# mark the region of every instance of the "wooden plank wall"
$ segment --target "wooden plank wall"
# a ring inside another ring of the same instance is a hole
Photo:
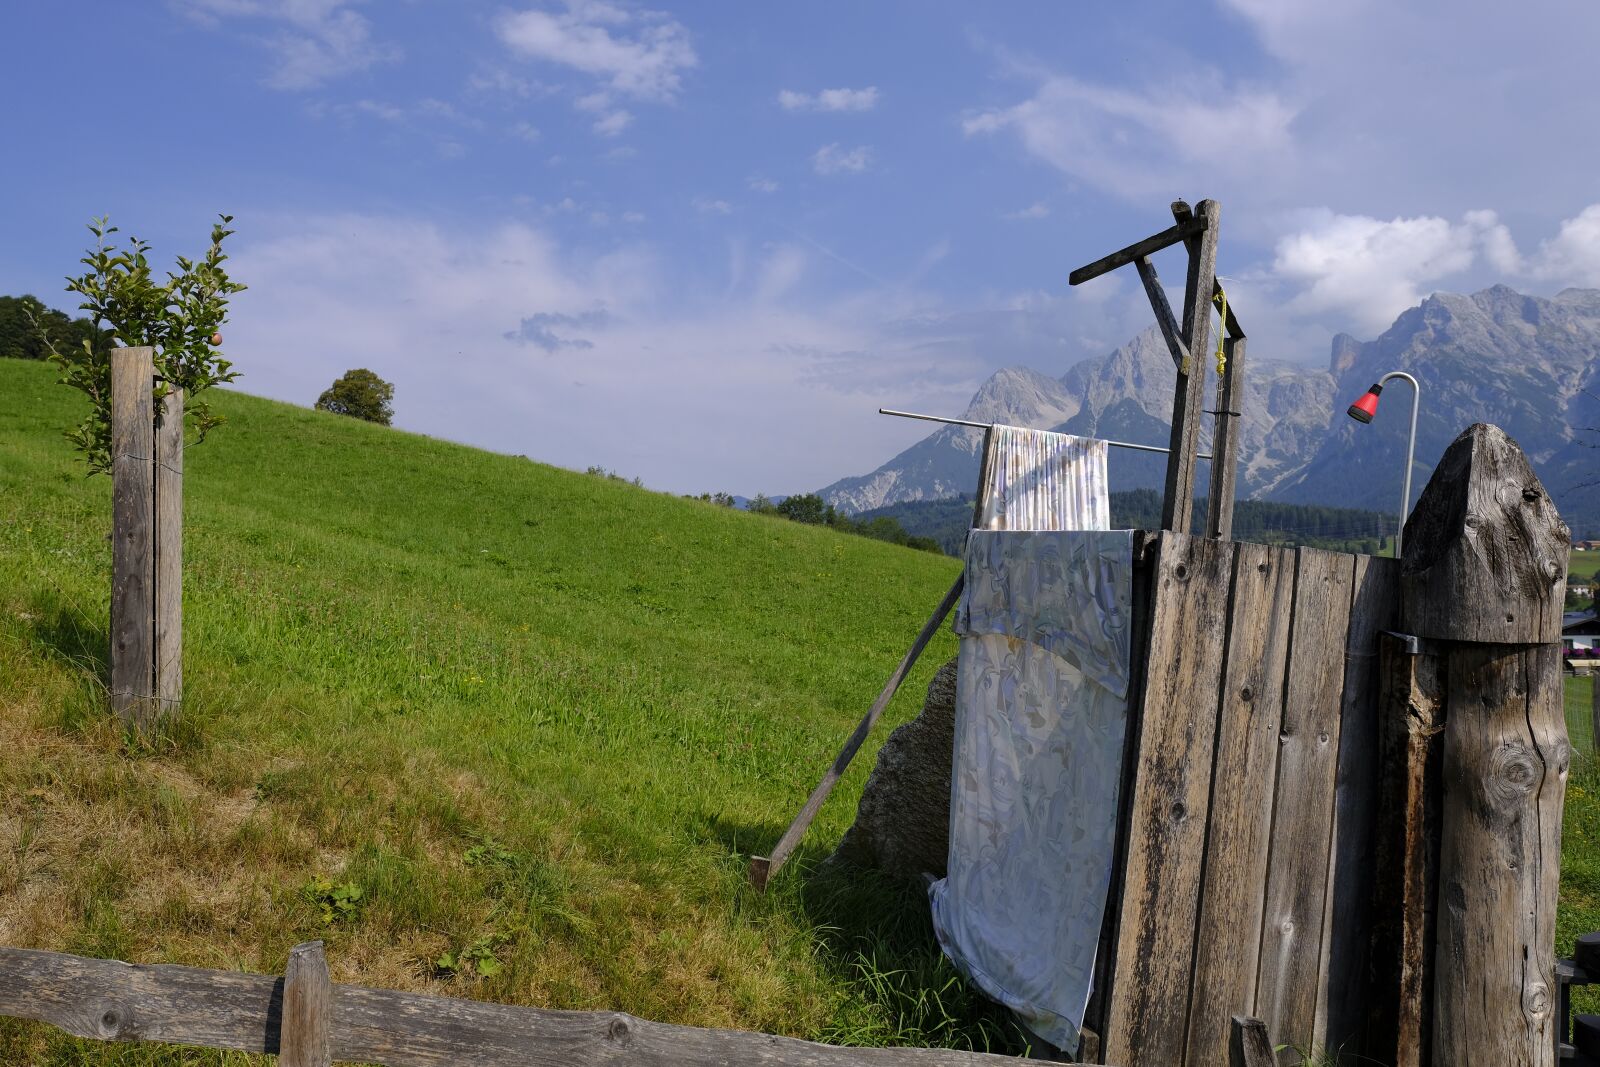
[[[1148,592],[1135,610],[1148,641],[1140,708],[1133,708],[1121,878],[1114,891],[1105,984],[1093,1022],[1104,1036],[1104,1062],[1140,1067],[1201,1067],[1228,1062],[1230,1015],[1260,1017],[1276,1044],[1359,1053],[1367,1012],[1364,998],[1376,792],[1377,634],[1396,625],[1399,574],[1394,560],[1212,540],[1167,532],[1154,541],[1147,564]],[[1280,1062],[1298,1063],[1298,1055],[1286,1049]]]

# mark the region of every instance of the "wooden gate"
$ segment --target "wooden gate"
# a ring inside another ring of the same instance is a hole
[[[1376,786],[1377,636],[1396,624],[1399,586],[1398,561],[1302,548],[1278,548],[1164,532],[1138,535],[1135,548],[1135,678],[1121,820],[1122,836],[1088,1028],[1105,1036],[1101,1062],[1201,1066],[1227,1062],[1230,1014],[1256,1015],[1280,1044],[1337,1048],[1358,1036],[1365,1020],[1366,910],[1370,904]]]

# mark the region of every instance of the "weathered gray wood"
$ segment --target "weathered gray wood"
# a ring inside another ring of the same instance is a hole
[[[1075,286],[1146,257],[1203,232],[1207,223],[1203,211],[1201,216],[1182,221],[1168,229],[1144,239],[1073,271],[1069,276],[1069,284]]]
[[[332,986],[331,1056],[336,1060],[404,1067],[584,1067],[622,1063],[667,1067],[707,1064],[766,1064],[796,1067],[845,1067],[859,1063],[884,1067],[981,1067],[1016,1062],[1008,1057],[940,1049],[844,1048],[751,1032],[704,1029],[650,1022],[619,1013],[546,1010],[342,985]],[[279,1053],[287,982],[273,977],[166,965],[149,966],[0,947],[0,1015],[50,1023],[80,1037],[111,1041],[150,1041],[256,1053]]]
[[[1206,536],[1226,540],[1231,539],[1242,422],[1242,410],[1238,405],[1243,404],[1245,370],[1246,340],[1242,337],[1224,339],[1225,369],[1219,378],[1208,495]]]
[[[1230,1021],[1229,1060],[1230,1067],[1273,1067],[1275,1061],[1273,1049],[1266,1026],[1261,1020],[1234,1014]]]
[[[1365,1054],[1378,1062],[1399,1067],[1423,1067],[1430,1062],[1434,928],[1437,891],[1443,696],[1439,656],[1419,654],[1403,636],[1385,633],[1380,640],[1379,786],[1376,799],[1379,811],[1372,865],[1374,870],[1373,909],[1368,940],[1371,947],[1371,984]]]
[[[1480,423],[1469,427],[1447,448],[1406,523],[1402,586],[1409,632],[1425,638],[1492,643],[1540,643],[1560,640],[1570,533],[1519,447],[1498,427]]]
[[[1433,1037],[1433,1062],[1486,1067],[1553,1067],[1555,1029],[1554,927],[1558,893],[1561,816],[1568,762],[1562,702],[1559,644],[1513,646],[1486,643],[1456,645],[1449,650],[1443,765],[1444,784]]]
[[[154,430],[154,488],[155,510],[154,564],[155,597],[154,614],[154,690],[160,717],[176,713],[182,693],[182,542],[183,520],[183,392],[175,389],[164,396]]]
[[[1180,223],[1178,228],[1202,222],[1206,225],[1190,252],[1183,320],[1183,339],[1191,358],[1186,371],[1180,366],[1176,381],[1169,455],[1164,488],[1162,529],[1187,533],[1190,528],[1194,490],[1194,476],[1206,375],[1205,355],[1210,337],[1211,293],[1215,283],[1215,268],[1219,231],[1220,205],[1210,200],[1201,201],[1191,223]]]
[[[1160,283],[1155,267],[1145,258],[1135,259],[1135,265],[1143,284],[1159,327],[1171,353],[1175,366],[1180,368],[1188,361],[1189,353],[1182,339],[1181,328],[1174,315],[1165,292]]]
[[[1431,1056],[1434,1063],[1549,1067],[1555,1060],[1554,924],[1557,904],[1561,817],[1569,755],[1563,707],[1559,636],[1570,535],[1520,449],[1497,427],[1477,423],[1449,446],[1407,523],[1403,567],[1403,625],[1423,640],[1424,653],[1438,655],[1446,682]]]
[[[907,674],[960,596],[964,582],[964,575],[957,578],[885,684],[876,700],[848,739],[833,763],[810,795],[802,808],[773,849],[769,857],[751,856],[748,873],[751,884],[758,890],[764,890],[773,875],[779,870],[798,843],[892,698]]]
[[[1269,860],[1255,1013],[1281,1042],[1307,1049],[1318,1041],[1315,1024],[1327,872],[1339,743],[1346,640],[1350,620],[1354,557],[1310,548],[1297,549],[1295,599],[1276,783],[1271,855]]]
[[[1230,303],[1227,308],[1224,327],[1229,338],[1238,339],[1243,339],[1246,335],[1236,316],[1234,306]],[[1214,280],[1214,295],[1219,295],[1223,292],[1220,282]]]
[[[279,1067],[330,1067],[332,1056],[333,989],[322,941],[314,941],[295,946],[290,953],[284,982],[279,1047]]]
[[[1139,724],[1114,972],[1107,998],[1104,1037],[1107,1062],[1181,1063],[1185,1045],[1188,995],[1198,913],[1212,765],[1235,545],[1168,532],[1162,535],[1157,548]]]
[[[1362,555],[1355,557],[1349,628],[1346,637],[1332,836],[1327,874],[1328,894],[1324,910],[1322,963],[1315,1031],[1328,1048],[1359,1053],[1369,1010],[1368,941],[1361,933],[1370,927],[1376,809],[1379,689],[1377,645],[1380,633],[1397,625],[1399,602],[1399,561]]]
[[[110,631],[111,689],[113,710],[129,727],[144,728],[154,720],[154,670],[155,642],[153,630],[155,583],[153,548],[155,515],[153,466],[154,446],[152,386],[153,348],[114,348],[111,353],[112,407],[111,441],[113,510],[113,565]]]
[[[1189,1016],[1186,1064],[1198,1065],[1221,1063],[1228,1044],[1230,1014],[1253,1011],[1278,750],[1293,603],[1295,560],[1294,550],[1240,543],[1236,563],[1224,682],[1218,725],[1213,792]]]

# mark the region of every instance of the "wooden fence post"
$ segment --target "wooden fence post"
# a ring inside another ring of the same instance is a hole
[[[153,718],[155,643],[153,631],[155,584],[153,541],[155,524],[154,421],[152,394],[153,348],[118,348],[111,351],[112,387],[113,568],[110,639],[112,708],[126,725],[141,729]]]
[[[1591,740],[1590,759],[1600,766],[1600,679],[1591,671],[1591,722],[1590,726]]]
[[[1230,1067],[1276,1067],[1277,1060],[1265,1025],[1261,1020],[1235,1014],[1230,1021]]]
[[[298,944],[291,950],[285,974],[278,1055],[280,1067],[331,1067],[332,986],[322,941]]]
[[[1560,635],[1569,533],[1519,447],[1499,428],[1476,423],[1448,447],[1407,524],[1402,575],[1402,620],[1442,679],[1444,713],[1432,1061],[1454,1067],[1555,1067],[1556,997],[1554,937],[1559,872],[1561,816],[1569,754],[1563,710]]]
[[[112,704],[114,712],[129,726],[142,731],[175,710],[181,697],[181,547],[182,525],[183,407],[182,392],[174,390],[161,400],[159,416],[153,398],[153,348],[139,347],[111,350],[112,390],[113,567],[110,638]]]

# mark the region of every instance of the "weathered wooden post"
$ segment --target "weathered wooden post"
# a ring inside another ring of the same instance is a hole
[[[1443,715],[1436,944],[1433,955],[1432,1063],[1454,1067],[1554,1067],[1556,1055],[1554,927],[1557,904],[1562,809],[1569,754],[1563,708],[1560,640],[1569,533],[1519,447],[1498,427],[1477,423],[1448,447],[1407,524],[1402,572],[1402,627],[1419,640],[1420,674],[1438,679]]]
[[[142,730],[175,711],[181,698],[181,587],[183,400],[180,390],[170,391],[157,406],[153,398],[154,371],[152,347],[118,348],[111,352],[112,388],[113,570],[110,635],[112,709],[129,726]]]
[[[278,1055],[280,1067],[331,1067],[333,992],[322,941],[297,944],[290,952],[284,983]]]
[[[1590,726],[1591,742],[1590,757],[1596,764],[1600,766],[1600,679],[1591,674],[1591,721]]]

